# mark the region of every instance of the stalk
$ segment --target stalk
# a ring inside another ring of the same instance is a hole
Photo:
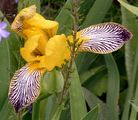
[[[78,39],[77,41],[77,36],[78,24],[77,26],[79,18],[77,13],[78,3],[79,3],[78,0],[72,0],[72,14],[74,18],[73,25],[73,30],[72,34],[73,38],[73,44],[68,41],[70,46],[71,55],[70,57],[70,61],[69,61],[65,72],[64,73],[64,77],[65,81],[62,93],[61,92],[60,102],[58,103],[63,104],[65,101],[65,99],[68,95],[70,83],[69,78],[71,77],[70,75],[73,70],[72,66],[75,61],[75,56],[77,52],[77,45]]]

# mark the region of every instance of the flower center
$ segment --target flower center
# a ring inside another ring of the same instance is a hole
[[[39,56],[43,56],[43,55],[37,48],[31,52],[31,55],[36,56],[34,57]]]

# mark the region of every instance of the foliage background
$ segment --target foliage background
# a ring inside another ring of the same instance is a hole
[[[125,8],[121,6],[117,0],[80,0],[78,5],[79,25],[80,29],[86,28],[91,25],[109,21],[116,22],[122,24],[130,30],[133,34],[133,39],[122,48],[116,52],[112,54],[106,55],[101,55],[90,53],[82,53],[77,56],[76,60],[76,64],[78,73],[74,73],[77,78],[75,85],[75,87],[71,87],[70,93],[70,100],[67,100],[66,104],[62,112],[61,109],[63,108],[56,110],[57,103],[56,100],[57,92],[49,96],[45,96],[45,99],[41,99],[41,102],[36,102],[33,106],[33,110],[25,112],[23,119],[26,120],[52,120],[50,119],[56,120],[60,119],[61,120],[99,120],[137,120],[138,102],[138,75],[137,71],[138,65],[138,52],[137,48],[138,42],[138,17],[129,11]],[[0,92],[0,120],[16,120],[17,117],[7,98],[9,82],[15,71],[25,64],[19,53],[19,50],[23,43],[23,41],[21,38],[11,31],[11,35],[8,39],[4,40],[0,43]],[[9,22],[9,26],[8,30],[10,31],[10,23],[12,22],[17,11],[23,8],[32,4],[36,4],[40,13],[48,19],[57,20],[60,24],[60,28],[57,34],[63,33],[70,34],[72,29],[72,15],[70,11],[71,7],[70,0],[21,0],[16,3],[12,0],[1,0],[0,8],[1,10],[0,18],[6,17]],[[128,0],[129,3],[133,5],[138,6],[138,0]],[[85,99],[86,106],[82,104],[84,99]],[[75,94],[76,96],[74,99],[71,95]]]

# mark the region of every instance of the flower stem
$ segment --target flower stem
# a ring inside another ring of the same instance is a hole
[[[17,113],[17,120],[22,120],[22,111],[19,111],[19,113]]]
[[[77,39],[77,32],[78,28],[77,24],[79,19],[77,12],[78,5],[78,1],[76,0],[72,0],[72,15],[74,16],[73,29],[73,34],[72,32],[73,40],[73,44],[71,44],[70,49],[71,53],[70,60],[68,63],[66,70],[64,74],[65,81],[62,93],[61,94],[60,102],[59,103],[61,104],[65,102],[65,99],[68,95],[68,89],[70,84],[69,77],[70,79],[70,75],[73,70],[72,66],[75,61],[75,57],[77,50],[76,51],[77,46],[77,44],[76,46],[78,40]]]

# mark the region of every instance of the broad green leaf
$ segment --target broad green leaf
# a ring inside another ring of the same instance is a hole
[[[130,120],[137,120],[137,116],[138,108],[138,82],[137,84],[134,97],[136,99],[132,101],[132,99],[130,103],[132,104],[132,107],[130,116]],[[136,78],[137,78],[138,78],[137,75]],[[137,70],[138,70],[138,69],[137,68]],[[137,79],[136,79],[136,80],[137,80]]]
[[[55,115],[53,115],[51,120],[59,120],[60,118],[61,113],[64,107],[64,104],[62,105],[57,106],[56,112],[53,114]]]
[[[128,2],[124,2],[124,0],[118,0],[119,3],[125,8],[134,14],[138,16],[138,7],[136,7],[127,3]]]
[[[0,59],[1,57],[0,64],[0,91],[1,89],[0,98],[0,112],[4,104],[7,99],[9,86],[10,81],[11,77],[12,76],[13,76],[15,70],[21,65],[19,65],[21,58],[20,60],[19,51],[18,53],[19,49],[20,43],[15,34],[8,29],[11,33],[9,37],[10,38],[4,39],[3,38],[1,42],[0,43]],[[8,23],[8,28],[10,28],[10,27],[9,23],[6,20],[4,21]],[[0,11],[0,16],[3,16],[1,12]],[[16,59],[17,57],[18,59],[18,60]]]
[[[101,106],[98,105],[96,106],[92,109],[92,110],[87,113],[85,117],[80,120],[99,120],[99,107]]]
[[[135,103],[131,102],[130,103],[136,112],[138,112],[138,105],[134,102]],[[132,119],[134,120],[134,118]],[[137,101],[136,100],[136,102],[137,102]]]
[[[129,86],[127,94],[127,97],[125,102],[124,109],[122,117],[122,120],[127,120],[129,119],[129,115],[130,105],[128,102],[129,101],[132,99],[134,91],[134,87],[137,75],[138,59],[138,47],[137,49],[138,40],[137,42],[138,36],[138,19],[136,19],[136,16],[129,11],[123,7],[121,7],[122,17],[122,22],[125,27],[126,27],[132,32],[133,36],[132,40],[128,43],[125,46],[125,55],[126,67],[128,80]]]
[[[40,106],[40,102],[34,102],[33,105],[32,116],[32,120],[39,120],[39,116],[40,112],[39,114]]]
[[[48,106],[47,107],[49,108],[46,108],[46,118],[45,120],[48,120],[47,118],[49,118],[49,120],[54,120],[59,120],[60,118],[61,113],[64,108],[64,102],[63,104],[59,104],[59,102],[57,98],[58,97],[54,95],[52,96],[48,99],[48,102],[51,102],[51,104],[47,104]]]
[[[75,62],[76,60],[76,64],[78,69],[79,74],[80,74],[88,70],[91,64],[93,64],[93,63],[96,59],[98,56],[97,54],[89,53],[79,53],[78,57],[77,55]]]
[[[56,108],[60,105],[58,104],[57,103],[57,96],[53,95],[52,95],[48,97],[47,97],[44,99],[40,101],[39,112],[39,119],[42,120],[52,120],[52,117],[58,112],[55,112],[60,110]],[[59,116],[61,115],[59,114],[58,114]]]
[[[107,103],[106,101],[107,109],[107,120],[118,120],[119,118],[118,104],[119,94],[119,86],[120,81],[118,69],[115,61],[112,55],[113,54],[111,54],[103,56],[105,57],[105,59],[108,71],[108,83],[107,98]]]
[[[111,6],[113,0],[95,0],[95,2],[89,11],[89,13],[87,15],[85,20],[81,26],[81,29],[89,26],[93,24],[96,24],[102,22],[107,12]]]
[[[83,88],[85,98],[88,105],[91,109],[97,105],[98,103],[100,105],[99,114],[99,119],[102,120],[107,120],[106,113],[107,109],[106,111],[106,106],[104,102],[100,100],[100,99],[87,89],[85,88]]]
[[[18,0],[18,11],[19,11],[24,8],[27,7],[28,7],[32,5],[36,5],[38,13],[40,10],[40,0]]]
[[[101,66],[99,67],[93,68],[89,70],[87,70],[87,71],[82,73],[81,75],[80,73],[80,79],[82,84],[87,81],[87,80],[98,72],[104,70],[105,68],[105,66]]]
[[[58,34],[64,33],[65,34],[70,35],[72,31],[73,22],[73,18],[71,12],[72,6],[71,5],[71,1],[73,0],[67,0],[66,4],[64,6],[57,17],[56,18],[55,20],[58,21],[59,25]]]
[[[42,80],[43,82],[42,83],[45,89],[45,91],[47,91],[49,93],[57,93],[62,91],[64,84],[64,79],[62,74],[60,70],[57,70],[55,69],[50,72],[46,72]]]
[[[3,103],[3,107],[0,111],[0,117],[1,115],[0,120],[16,120],[17,118],[17,116],[10,104],[9,102],[8,104],[8,99],[6,99],[4,105]]]
[[[79,120],[83,117],[84,117],[87,112],[86,107],[84,95],[82,90],[80,80],[77,72],[77,68],[76,68],[75,64],[73,64],[72,69],[73,72],[72,72],[70,76],[69,81],[71,81],[71,84],[69,90],[70,99],[71,113],[71,120]]]
[[[104,71],[102,72],[101,72],[97,74],[90,79],[88,80],[92,82],[88,82],[85,84],[83,85],[87,86],[88,89],[96,95],[98,96],[102,96],[103,94],[107,92],[107,83],[108,83],[107,79],[107,75],[104,75],[108,73]],[[86,85],[87,84],[89,85]]]
[[[107,89],[107,81],[108,83],[107,78],[107,70],[105,69],[103,70],[99,70],[96,74],[92,76],[84,83],[82,84],[94,94],[98,96],[100,96],[104,93],[106,93]]]

